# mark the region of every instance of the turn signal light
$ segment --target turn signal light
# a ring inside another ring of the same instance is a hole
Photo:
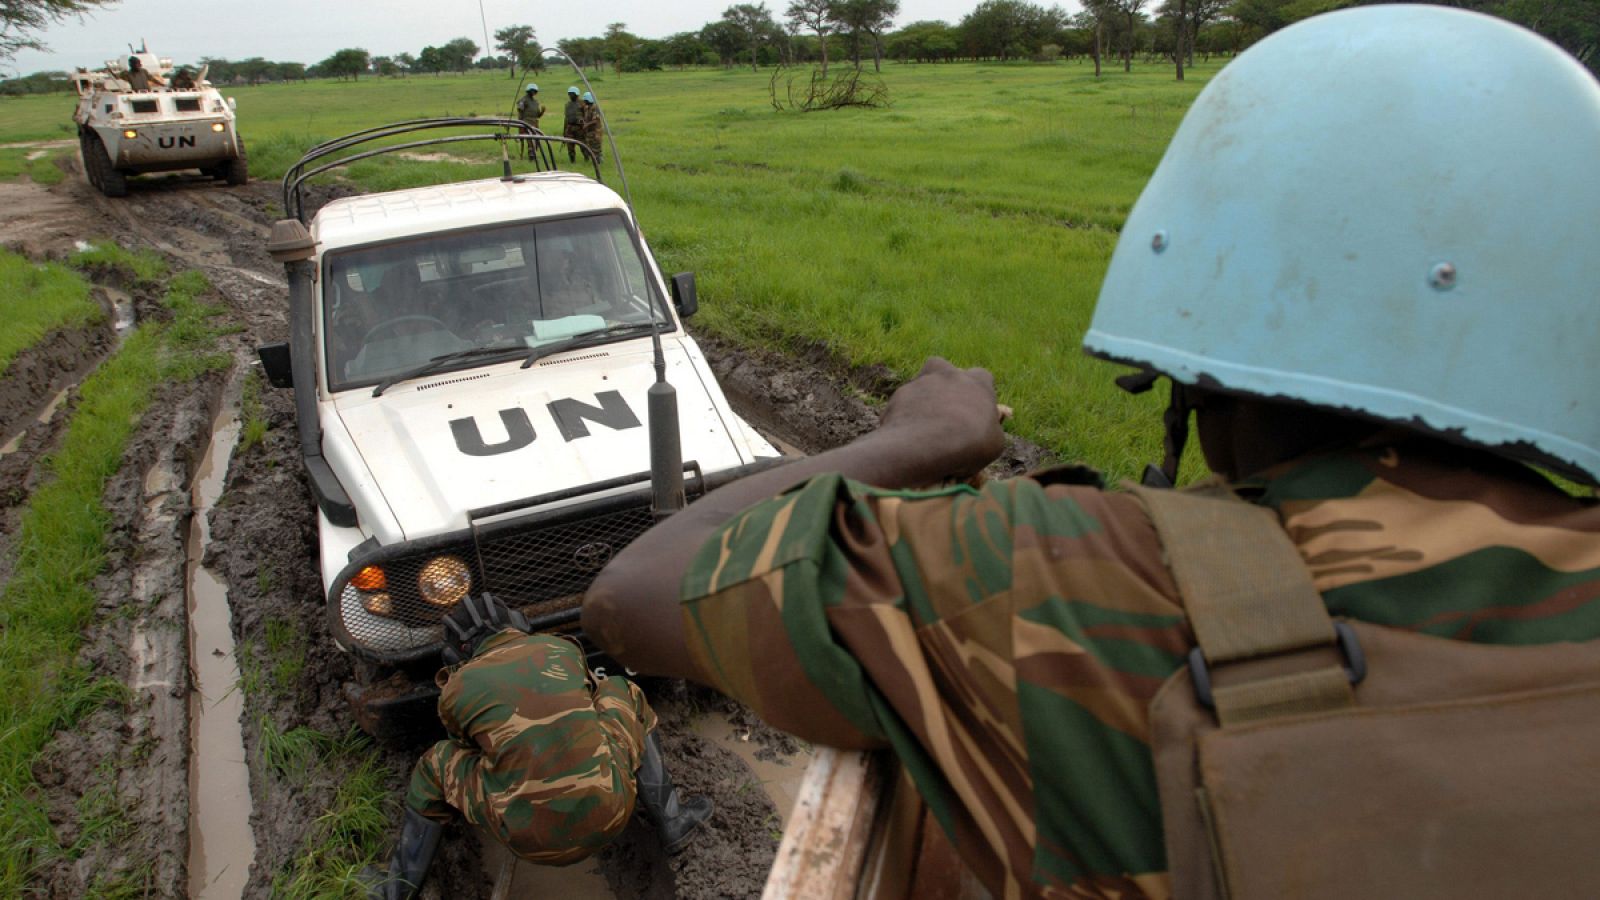
[[[358,589],[365,591],[377,591],[385,589],[387,585],[386,575],[383,569],[377,566],[369,565],[358,571],[351,579],[351,584]]]
[[[137,131],[132,129],[128,129],[123,132],[123,137],[126,139],[133,139],[137,137],[138,133]]]

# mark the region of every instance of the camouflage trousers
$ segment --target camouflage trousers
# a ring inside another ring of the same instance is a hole
[[[656,718],[638,687],[620,676],[600,679],[587,669],[581,651],[565,638],[508,631],[492,637],[469,663],[440,673],[439,713],[451,736],[430,747],[414,769],[407,805],[435,821],[448,822],[456,812],[494,837],[523,860],[546,865],[566,865],[582,860],[606,845],[625,829],[636,800],[636,778],[646,734],[656,726]]]
[[[585,137],[583,129],[581,125],[573,124],[567,124],[564,126],[563,137],[581,142],[585,142]],[[566,148],[569,155],[569,161],[575,161],[577,154],[577,148],[569,143]]]

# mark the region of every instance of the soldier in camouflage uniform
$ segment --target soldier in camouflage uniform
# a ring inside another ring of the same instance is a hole
[[[585,92],[582,96],[580,127],[582,138],[590,154],[597,163],[602,160],[602,144],[604,133],[604,126],[592,92]]]
[[[570,865],[595,853],[624,831],[637,799],[657,828],[667,853],[679,852],[712,810],[709,798],[681,798],[666,772],[655,732],[656,718],[640,689],[623,677],[595,675],[575,641],[556,635],[526,633],[527,621],[486,595],[465,599],[446,621],[453,638],[448,651],[458,662],[438,672],[440,718],[449,736],[428,750],[415,767],[406,800],[405,822],[388,874],[373,894],[386,899],[411,897],[427,872],[443,826],[458,814],[525,860],[544,865]]]
[[[569,140],[584,141],[583,124],[583,105],[577,86],[570,86],[567,91],[568,100],[564,108],[564,119],[563,136]],[[569,155],[569,162],[575,162],[576,156],[576,147],[569,143],[566,148]]]
[[[1585,240],[1600,190],[1577,160],[1600,156],[1600,85],[1557,50],[1506,24],[1461,11],[1396,6],[1337,13],[1285,30],[1241,55],[1199,97],[1123,231],[1086,343],[1091,353],[1146,369],[1126,386],[1146,389],[1159,373],[1173,379],[1164,477],[1175,477],[1192,411],[1206,462],[1243,497],[1275,513],[1332,614],[1461,642],[1511,645],[1600,640],[1600,506],[1564,491],[1521,461],[1531,460],[1591,486],[1600,480],[1600,364],[1586,339],[1600,333],[1600,265]],[[989,373],[934,360],[890,399],[877,430],[843,447],[758,474],[715,491],[625,549],[594,583],[584,608],[584,629],[633,670],[697,679],[745,702],[776,727],[836,748],[892,748],[963,859],[994,896],[1159,898],[1196,889],[1170,879],[1151,750],[1150,700],[1196,644],[1152,519],[1133,494],[1102,490],[1093,474],[1072,466],[975,487],[964,484],[1004,447]],[[1513,170],[1546,173],[1509,187],[1501,182]],[[1452,295],[1458,268],[1479,280]],[[1451,48],[1419,59],[1419,45]],[[1503,186],[1490,202],[1473,192]]]
[[[524,95],[517,100],[516,107],[516,113],[518,118],[538,129],[541,118],[546,113],[547,109],[540,101],[537,96],[539,91],[537,84],[530,83],[526,86]]]

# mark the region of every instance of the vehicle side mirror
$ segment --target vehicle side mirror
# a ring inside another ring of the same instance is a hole
[[[227,103],[230,109],[236,109],[236,99],[232,97],[227,98]]]
[[[670,284],[674,302],[681,317],[686,319],[694,315],[698,309],[698,305],[694,272],[683,272],[672,276]]]
[[[290,344],[283,342],[259,345],[257,351],[268,380],[273,387],[282,388],[293,388],[293,383]]]

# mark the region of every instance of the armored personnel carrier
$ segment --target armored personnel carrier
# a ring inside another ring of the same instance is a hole
[[[233,100],[224,98],[205,78],[206,69],[187,79],[175,72],[171,61],[141,49],[126,60],[109,60],[104,70],[77,69],[72,78],[80,100],[74,114],[87,179],[108,197],[125,196],[130,175],[150,172],[195,169],[212,178],[225,180],[231,185],[243,185],[248,178],[245,148],[237,133]]]

